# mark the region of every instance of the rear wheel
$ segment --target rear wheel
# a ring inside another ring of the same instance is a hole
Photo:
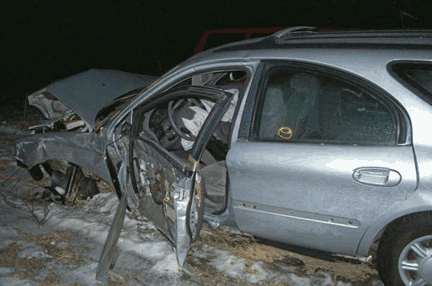
[[[429,213],[419,213],[402,219],[398,222],[391,225],[385,232],[380,243],[377,256],[378,268],[381,278],[386,285],[432,285],[432,215]]]

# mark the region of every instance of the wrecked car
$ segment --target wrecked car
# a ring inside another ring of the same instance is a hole
[[[374,254],[383,281],[388,285],[432,285],[432,147],[430,137],[430,123],[432,119],[432,31],[315,31],[310,26],[285,29],[270,36],[229,44],[197,54],[157,79],[114,71],[92,70],[55,83],[29,97],[29,104],[40,109],[48,122],[32,127],[33,133],[16,141],[16,159],[38,179],[43,170],[63,179],[59,192],[65,194],[75,183],[77,174],[83,169],[114,187],[121,202],[102,254],[97,276],[102,277],[108,269],[126,210],[145,214],[174,246],[179,267],[188,273],[186,257],[192,243],[198,239],[203,221],[212,228],[224,226],[269,242],[364,259]],[[55,159],[66,163],[66,171],[60,175],[50,163]],[[81,177],[88,180],[82,193],[93,194],[98,190],[88,186],[93,179],[82,172]],[[374,244],[379,245],[376,252],[371,249]]]

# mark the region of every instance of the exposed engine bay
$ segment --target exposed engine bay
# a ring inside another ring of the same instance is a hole
[[[85,122],[76,114],[49,92],[45,91],[40,93],[35,93],[27,97],[27,100],[29,108],[26,113],[26,117],[32,115],[37,117],[38,124],[29,127],[29,129],[37,133],[68,131],[74,130],[75,131],[85,132],[89,130],[86,126]],[[34,113],[29,115],[29,112]]]
[[[28,105],[38,111],[46,121],[38,126],[34,126],[32,129],[38,132],[57,131],[78,131],[85,132],[92,131],[97,128],[97,122],[104,122],[109,113],[112,115],[111,111],[125,105],[125,101],[131,100],[131,95],[135,94],[155,81],[158,77],[129,73],[116,70],[92,69],[55,82],[33,93],[28,96]]]
[[[93,127],[88,124],[76,113],[67,107],[59,100],[54,96],[47,92],[29,95],[27,100],[29,105],[33,111],[39,113],[40,123],[29,127],[34,133],[59,132],[67,131],[80,132],[90,132]],[[126,103],[131,101],[142,89],[134,90],[122,95],[106,104],[100,109],[96,115],[94,127],[97,129],[110,119],[116,112],[119,108],[124,107]]]

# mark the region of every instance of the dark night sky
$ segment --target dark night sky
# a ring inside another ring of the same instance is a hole
[[[306,25],[336,28],[403,28],[432,28],[432,1],[423,2],[410,0],[376,1],[325,1],[321,0],[285,1],[260,1],[260,5],[253,5],[243,2],[215,0],[209,1],[191,1],[177,2],[164,0],[127,2],[123,1],[68,1],[69,5],[57,1],[10,1],[0,3],[0,18],[1,25],[0,42],[1,62],[0,99],[3,104],[32,92],[54,81],[91,68],[117,69],[130,72],[158,75],[191,56],[197,43],[203,32],[212,29]],[[400,10],[413,15],[416,19],[405,16],[401,22]]]

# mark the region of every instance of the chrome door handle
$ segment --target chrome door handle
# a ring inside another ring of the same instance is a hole
[[[399,172],[387,168],[371,167],[363,167],[355,169],[353,175],[353,179],[358,182],[365,184],[379,186],[384,186],[388,187],[395,186],[399,184],[401,180],[401,176]]]

